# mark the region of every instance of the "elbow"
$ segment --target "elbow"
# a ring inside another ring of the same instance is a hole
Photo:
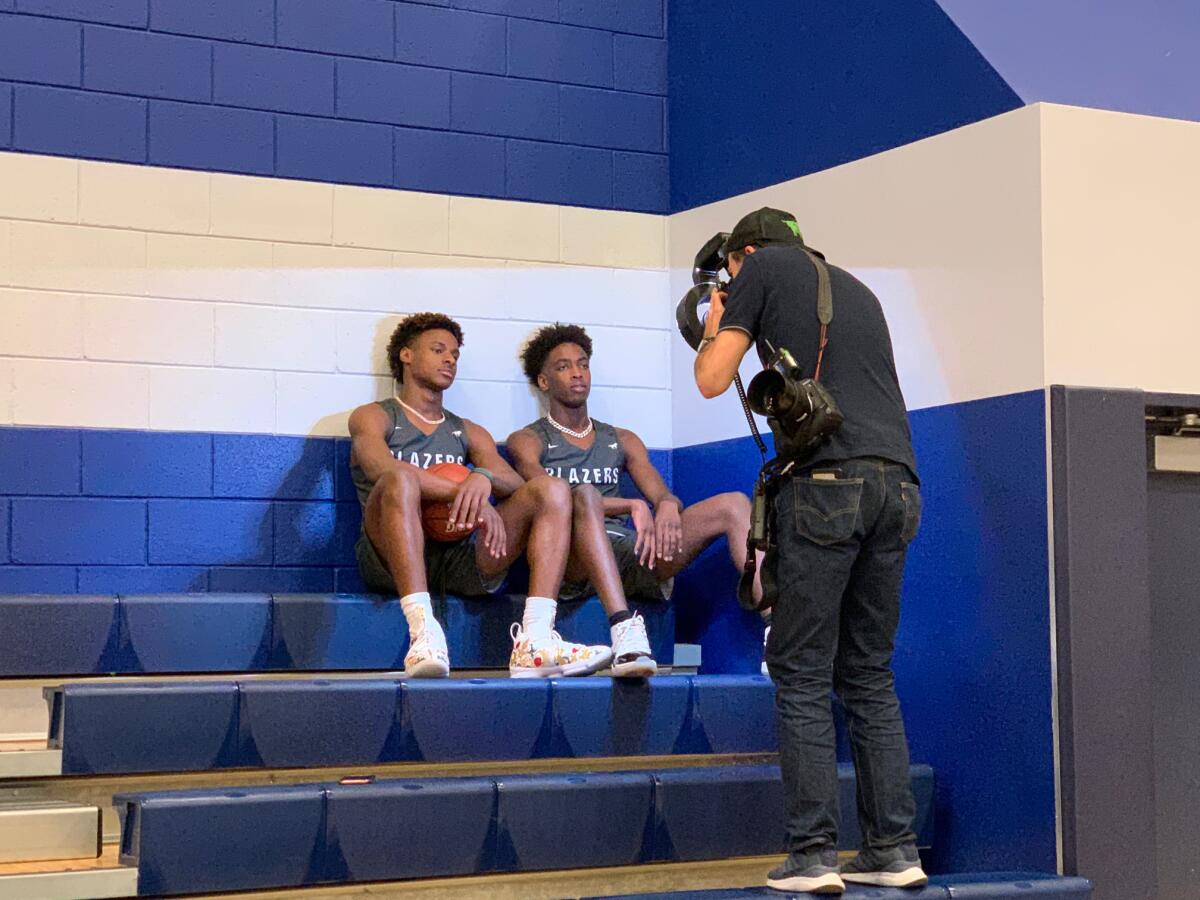
[[[704,399],[713,399],[723,393],[728,386],[728,382],[721,384],[719,378],[714,378],[711,374],[702,372],[697,372],[695,378],[696,384],[700,393]]]

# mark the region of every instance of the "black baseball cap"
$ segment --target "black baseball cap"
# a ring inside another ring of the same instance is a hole
[[[732,251],[741,251],[745,246],[779,243],[803,244],[803,238],[795,217],[789,212],[768,207],[763,207],[744,216],[735,226],[722,247],[722,255],[726,256]]]

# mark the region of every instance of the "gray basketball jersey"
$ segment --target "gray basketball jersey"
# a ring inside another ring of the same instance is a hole
[[[424,434],[409,421],[395,397],[377,402],[388,415],[391,427],[387,437],[387,445],[395,458],[422,469],[441,463],[454,463],[465,465],[468,457],[468,435],[463,419],[447,411],[443,422],[429,435]],[[355,462],[351,467],[352,478],[361,503],[365,506],[369,494],[373,486],[359,465]]]
[[[542,439],[543,448],[539,460],[547,473],[565,480],[571,485],[592,484],[604,497],[620,497],[620,476],[625,464],[625,457],[615,427],[593,419],[595,438],[590,448],[582,449],[570,443],[545,417],[526,426]]]

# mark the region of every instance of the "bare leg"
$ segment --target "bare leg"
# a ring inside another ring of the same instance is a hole
[[[534,478],[496,506],[505,526],[506,536],[505,554],[498,558],[492,556],[481,541],[476,541],[476,560],[482,574],[486,577],[503,574],[522,552],[526,553],[530,567],[529,595],[557,599],[563,577],[570,542],[571,510],[570,489],[564,481],[546,475]]]
[[[750,526],[750,500],[737,491],[717,495],[686,508],[681,515],[683,537],[681,550],[672,561],[656,560],[655,571],[661,580],[673,577],[693,561],[708,546],[721,535],[726,537],[732,562],[739,573],[744,570],[747,550],[746,541]],[[761,600],[761,553],[758,557],[759,565],[754,584],[754,597]]]
[[[364,524],[367,535],[382,557],[395,582],[400,597],[427,591],[427,583],[424,559],[424,535],[420,521],[420,486],[416,473],[403,467],[386,472],[377,482],[369,495],[364,514]]]
[[[605,525],[602,496],[592,485],[579,485],[572,490],[572,504],[573,508],[570,553],[565,576],[571,581],[589,581],[598,594],[605,612],[609,616],[628,609],[619,571]]]

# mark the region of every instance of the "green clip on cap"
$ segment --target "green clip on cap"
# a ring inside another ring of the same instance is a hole
[[[725,242],[723,248],[723,254],[727,256],[729,252],[742,250],[745,246],[779,243],[803,244],[803,237],[795,217],[790,212],[764,207],[744,216],[736,225]]]

